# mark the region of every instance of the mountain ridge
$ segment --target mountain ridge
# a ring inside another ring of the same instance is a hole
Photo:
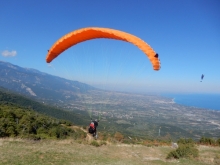
[[[25,68],[6,62],[0,61],[0,86],[12,90],[30,97],[39,99],[41,100],[57,102],[58,100],[64,101],[68,99],[77,99],[77,93],[84,93],[89,91],[90,90],[98,90],[98,89],[87,84],[76,81],[70,80],[56,76],[51,75],[31,68]]]

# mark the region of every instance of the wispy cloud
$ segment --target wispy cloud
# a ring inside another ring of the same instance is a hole
[[[1,56],[8,57],[13,57],[17,55],[17,52],[14,50],[11,51],[5,50],[1,53],[3,55]]]

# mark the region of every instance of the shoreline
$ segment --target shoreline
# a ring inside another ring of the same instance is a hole
[[[220,94],[216,95],[217,94],[200,94],[202,95],[198,94],[163,94],[162,97],[165,97],[171,99],[171,103],[175,104],[184,105],[182,106],[192,107],[196,108],[201,109],[212,111],[219,111],[220,113],[220,104],[218,104],[219,101],[217,100],[220,100]]]

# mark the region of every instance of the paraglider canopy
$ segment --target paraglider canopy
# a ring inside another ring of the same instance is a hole
[[[159,70],[161,66],[160,67],[160,62],[158,54],[145,42],[139,38],[131,34],[121,31],[113,29],[106,28],[92,27],[86,27],[88,28],[84,28],[76,30],[65,35],[56,41],[49,51],[46,58],[46,62],[49,63],[58,56],[64,51],[72,46],[73,46],[81,42],[82,42],[93,39],[102,38],[114,39],[129,42],[135,45],[141,50],[142,50],[149,59],[153,66],[154,71],[155,70]]]

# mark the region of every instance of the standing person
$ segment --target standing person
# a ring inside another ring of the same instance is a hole
[[[89,129],[89,133],[94,135],[92,136],[96,138],[98,137],[97,130],[99,120],[96,119],[94,120],[91,119],[91,121]]]

